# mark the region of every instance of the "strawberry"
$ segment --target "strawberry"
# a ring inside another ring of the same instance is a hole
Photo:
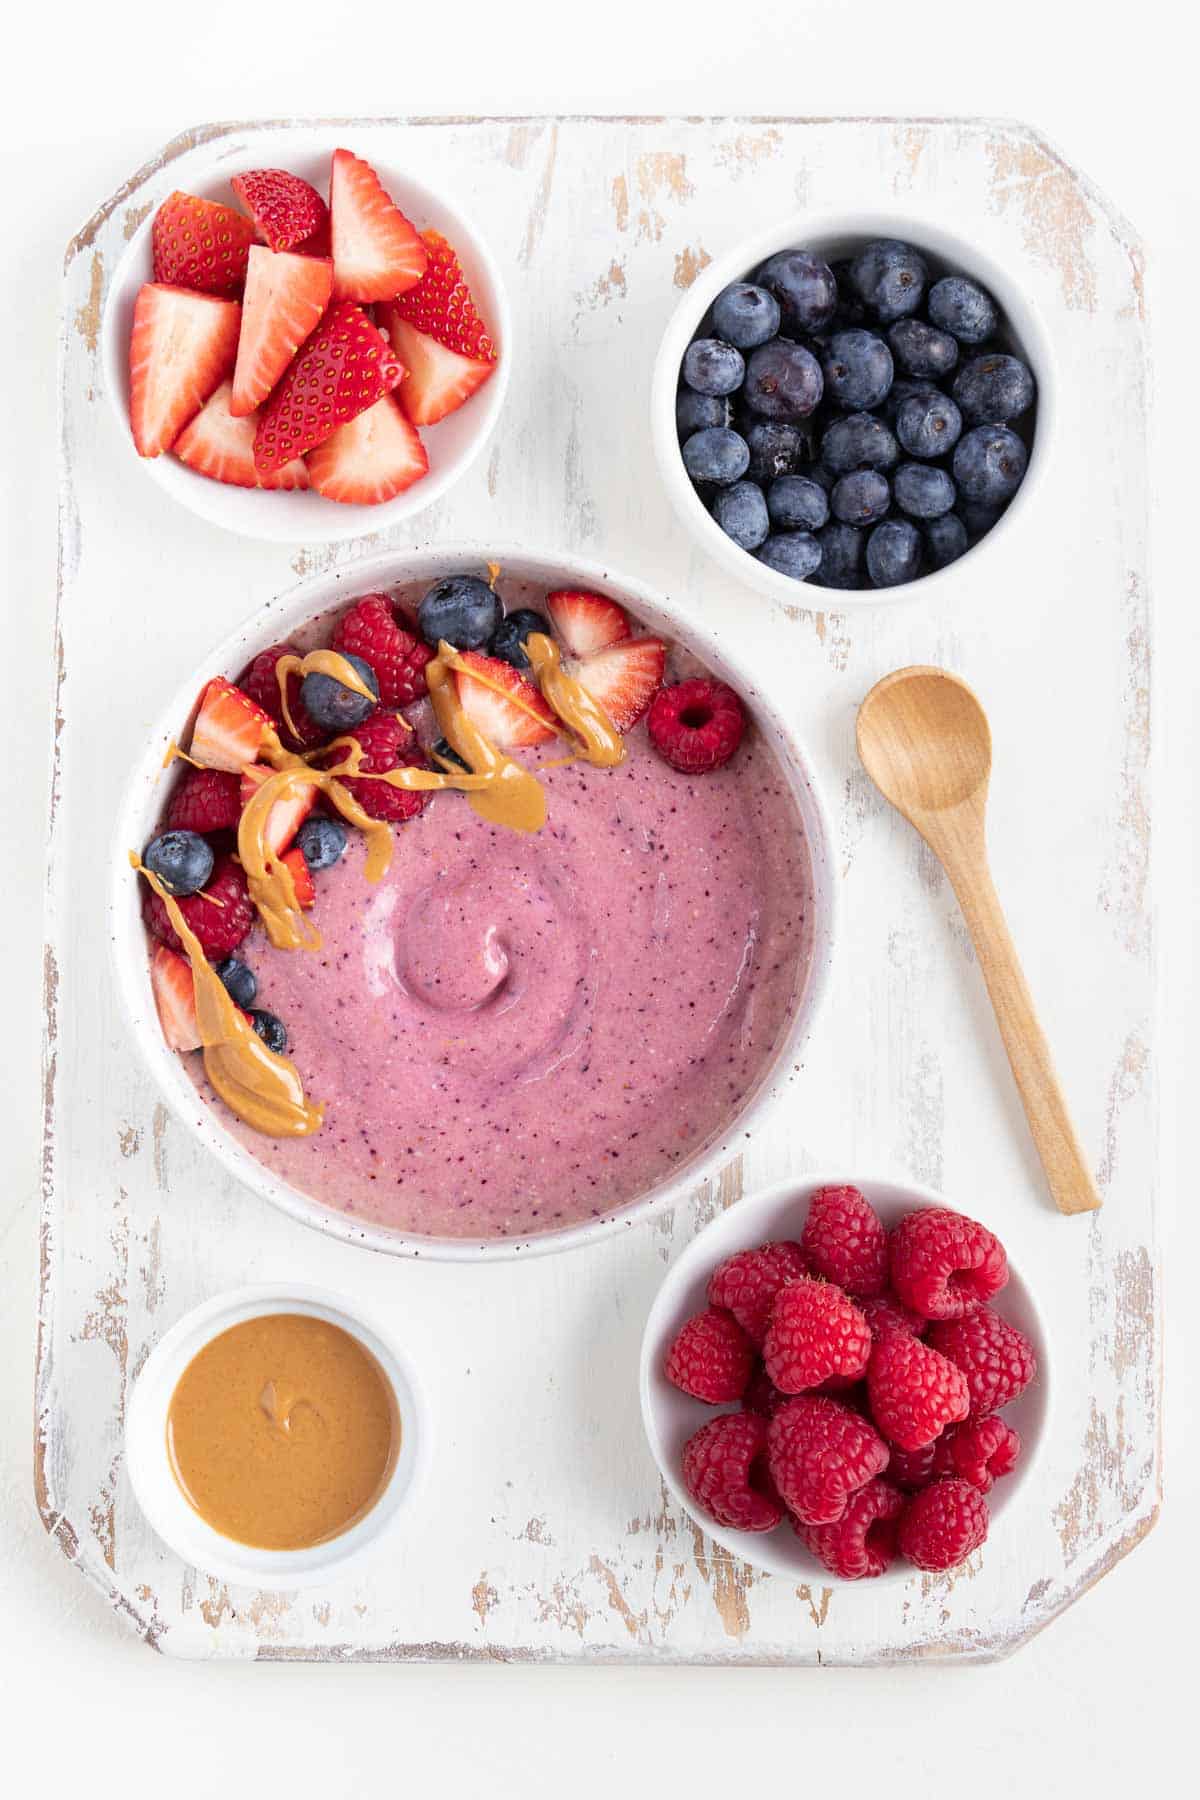
[[[546,596],[546,607],[550,618],[568,653],[575,658],[588,657],[630,636],[629,619],[623,609],[613,601],[586,592],[558,589]]]
[[[130,374],[129,404],[132,433],[139,456],[155,457],[171,446],[187,423],[232,370],[235,362],[240,313],[239,303],[192,292],[180,287],[145,283],[136,297],[129,352]]]
[[[468,668],[456,670],[454,678],[458,700],[468,717],[482,734],[497,746],[510,747],[533,746],[554,736],[555,715],[537,688],[525,679],[509,663],[469,650],[461,655]]]
[[[270,475],[260,475],[252,454],[259,415],[255,411],[245,417],[234,417],[231,408],[234,384],[226,379],[182,432],[172,446],[174,454],[195,472],[224,483],[242,487],[281,490],[305,489],[310,485],[307,467],[301,458],[295,458]]]
[[[165,823],[167,829],[193,831],[201,834],[236,829],[241,809],[238,776],[232,772],[206,768],[188,768],[173,793],[166,810]]]
[[[280,859],[288,868],[291,873],[297,904],[303,909],[310,909],[315,903],[315,889],[309,869],[302,850],[297,847],[286,852]]]
[[[239,689],[219,676],[210,681],[203,691],[191,741],[190,756],[204,767],[238,772],[256,760],[266,732],[274,728],[267,714]]]
[[[402,378],[403,368],[384,339],[358,305],[336,301],[295,357],[262,410],[255,439],[254,457],[261,474],[273,472],[291,459],[314,448],[393,389]]]
[[[378,681],[380,702],[384,707],[393,708],[409,704],[425,695],[428,689],[424,670],[434,654],[433,649],[399,624],[391,602],[386,594],[376,593],[362,596],[339,619],[332,636],[332,647],[341,654],[361,657],[370,664]]]
[[[326,499],[352,504],[375,505],[394,498],[428,474],[428,456],[414,427],[406,420],[394,397],[388,394],[335,431],[307,455],[310,485]]]
[[[152,989],[164,1037],[169,1047],[178,1052],[189,1052],[202,1047],[197,1021],[193,970],[187,958],[159,943],[153,954],[150,970]]]
[[[366,302],[390,299],[422,280],[428,260],[426,247],[410,222],[393,202],[370,165],[343,148],[333,154],[330,185],[330,208],[334,269],[334,292],[336,299]]]
[[[290,783],[286,798],[278,799],[269,811],[264,834],[264,842],[269,855],[280,855],[291,845],[301,824],[313,809],[317,791],[313,783]],[[253,763],[242,769],[240,784],[240,805],[243,810],[258,789],[275,771],[268,765]]]
[[[249,255],[231,409],[236,417],[247,417],[266,399],[299,348],[317,326],[329,302],[332,286],[332,263],[312,257],[294,255],[255,245]]]
[[[417,284],[393,300],[382,321],[408,373],[400,393],[401,402],[414,425],[432,425],[462,405],[495,371],[497,353],[478,313],[453,247],[435,231],[422,234],[429,260],[425,274]]]
[[[276,669],[280,657],[299,654],[292,645],[279,644],[261,652],[241,674],[237,684],[248,697],[267,714],[275,726],[286,748],[296,751],[311,749],[327,739],[330,734],[311,719],[301,699],[302,679],[294,670],[287,677],[288,710],[296,730],[294,737],[283,719]]]
[[[251,217],[260,237],[273,252],[288,251],[309,239],[327,223],[328,214],[324,201],[311,185],[288,171],[277,169],[249,171],[232,177],[231,186]]]
[[[153,281],[216,295],[237,294],[245,277],[248,252],[255,239],[252,224],[233,208],[176,191],[157,210],[152,229]]]
[[[660,638],[646,637],[619,642],[576,665],[571,672],[600,705],[618,731],[627,733],[647,711],[662,682],[665,668],[666,646]]]

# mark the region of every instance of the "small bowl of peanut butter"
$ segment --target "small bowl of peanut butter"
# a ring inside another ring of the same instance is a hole
[[[375,1549],[419,1488],[428,1455],[428,1429],[419,1387],[407,1357],[386,1333],[341,1296],[310,1287],[254,1286],[212,1299],[180,1319],[156,1346],[134,1388],[125,1428],[129,1474],[138,1503],[158,1535],[186,1562],[229,1583],[284,1590],[318,1585],[340,1577]]]

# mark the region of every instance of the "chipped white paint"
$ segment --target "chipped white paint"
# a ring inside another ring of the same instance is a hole
[[[1022,129],[976,121],[535,120],[344,123],[352,145],[449,189],[484,219],[509,281],[525,353],[491,457],[395,544],[522,534],[531,544],[609,554],[757,653],[813,755],[838,820],[846,903],[841,965],[791,1113],[763,1131],[752,1155],[690,1206],[574,1256],[475,1270],[372,1258],[302,1230],[235,1187],[167,1117],[123,1036],[98,910],[78,903],[104,858],[124,769],[179,674],[265,597],[314,568],[351,568],[357,549],[256,546],[203,527],[137,472],[102,397],[95,345],[107,278],[146,208],[237,154],[276,161],[275,128],[213,128],[180,141],[133,178],[69,248],[63,306],[61,665],[47,979],[47,1132],[37,1399],[38,1498],[48,1531],[149,1643],[181,1656],[841,1662],[1000,1654],[1040,1628],[1145,1534],[1158,1506],[1158,1424],[1150,835],[1151,632],[1145,577],[1141,253],[1123,223],[1053,151]],[[1050,1325],[1053,1391],[1047,1450],[1001,1535],[961,1574],[886,1590],[778,1582],[718,1552],[665,1500],[639,1430],[635,1362],[642,1321],[665,1263],[719,1204],[818,1160],[905,1169],[997,1223],[1035,1283]],[[1037,504],[1011,544],[969,558],[944,602],[855,615],[762,604],[699,560],[657,488],[645,415],[655,345],[679,287],[757,222],[796,208],[853,210],[889,204],[928,214],[1012,268],[1044,318],[1060,359],[1058,447]],[[247,1280],[286,1277],[344,1286],[390,1316],[426,1371],[437,1428],[435,1473],[402,1553],[352,1585],[292,1598],[229,1589],[174,1561],[133,1507],[120,1456],[125,1392],[158,1335],[201,1297]],[[996,876],[1107,1206],[1091,1220],[1059,1218],[1047,1201],[952,895],[913,833],[883,806],[853,757],[853,710],[878,675],[909,661],[945,662],[969,679],[989,709],[996,742],[990,841]],[[1049,760],[1078,800],[1066,818],[1045,806]]]

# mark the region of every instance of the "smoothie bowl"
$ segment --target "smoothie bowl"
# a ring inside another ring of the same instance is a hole
[[[492,548],[389,553],[299,584],[220,647],[170,705],[130,782],[113,847],[112,935],[119,981],[135,1037],[174,1110],[238,1178],[287,1212],[346,1240],[393,1252],[463,1259],[567,1248],[671,1203],[714,1172],[793,1077],[827,979],[833,921],[828,828],[806,759],[760,685],[664,599],[597,566]]]

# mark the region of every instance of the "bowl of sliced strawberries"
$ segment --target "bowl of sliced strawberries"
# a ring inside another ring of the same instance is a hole
[[[477,231],[445,199],[394,167],[375,166],[341,146],[287,153],[287,168],[222,168],[190,193],[172,191],[140,226],[115,274],[104,317],[102,347],[106,387],[121,429],[146,470],[173,496],[207,521],[250,536],[284,542],[336,541],[384,528],[427,508],[467,470],[490,436],[504,400],[511,357],[511,324],[499,271]]]

